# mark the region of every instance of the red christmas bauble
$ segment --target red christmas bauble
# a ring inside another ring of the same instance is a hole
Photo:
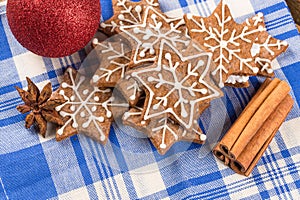
[[[83,48],[91,39],[97,30],[100,20],[100,5],[99,0],[9,0],[7,4],[7,12],[8,22],[12,32],[17,40],[26,48],[36,54],[47,57],[61,57],[69,55]]]

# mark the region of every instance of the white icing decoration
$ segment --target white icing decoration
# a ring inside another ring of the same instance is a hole
[[[202,44],[206,47],[212,52],[219,51],[220,56],[215,59],[214,62],[217,63],[217,68],[211,74],[215,76],[219,72],[219,86],[222,87],[224,86],[224,81],[222,77],[223,73],[227,74],[230,72],[226,69],[225,65],[229,64],[233,58],[238,59],[239,61],[239,69],[242,71],[245,66],[252,70],[254,74],[258,73],[259,69],[257,67],[250,64],[253,60],[252,58],[244,58],[240,57],[237,53],[241,51],[242,44],[236,41],[241,40],[245,43],[252,43],[251,39],[247,39],[247,36],[264,31],[265,29],[261,26],[257,29],[248,31],[250,29],[246,26],[244,26],[241,33],[236,35],[236,29],[233,29],[232,32],[227,28],[226,29],[226,24],[230,22],[233,19],[229,16],[225,17],[225,3],[222,3],[222,12],[220,17],[218,13],[213,14],[221,28],[220,32],[217,28],[213,28],[206,24],[205,23],[202,17],[199,23],[192,15],[188,14],[187,18],[192,21],[200,28],[198,29],[191,29],[191,32],[198,33],[205,33],[209,35],[205,39],[205,41],[213,40],[216,45],[212,45],[207,43]],[[254,18],[255,23],[259,23],[262,19],[262,15],[260,14]],[[228,52],[228,57],[224,57],[223,51]],[[226,40],[224,38],[230,33],[230,37]]]
[[[116,5],[120,11],[120,14],[117,16],[120,21],[118,25],[116,21],[112,20],[108,22],[105,22],[101,23],[101,27],[104,28],[108,28],[112,29],[109,31],[114,32],[117,27],[120,27],[124,26],[124,22],[129,23],[127,24],[133,25],[140,24],[142,21],[142,12],[143,10],[141,6],[134,2],[131,2],[131,0],[118,0],[118,1]],[[159,7],[159,4],[154,0],[142,0],[144,4],[148,7]],[[133,8],[135,12],[134,14],[133,12]],[[125,4],[127,4],[128,2],[129,6]]]
[[[234,75],[230,75],[226,81],[224,82],[231,84],[242,83],[244,83],[248,82],[249,78],[249,76],[242,76]]]
[[[99,132],[101,141],[105,141],[105,136],[101,128],[96,122],[104,122],[104,116],[97,116],[93,113],[97,110],[97,106],[98,107],[105,110],[107,119],[111,117],[111,111],[109,110],[109,106],[127,107],[127,104],[117,104],[111,103],[113,98],[113,97],[108,98],[105,102],[97,102],[93,101],[95,93],[103,93],[103,94],[111,92],[111,89],[102,90],[94,86],[93,89],[86,98],[83,98],[78,90],[82,85],[85,79],[82,75],[79,79],[79,82],[75,83],[75,80],[73,76],[72,69],[68,68],[66,73],[68,73],[71,81],[70,85],[65,82],[62,83],[62,87],[67,89],[71,89],[74,95],[71,96],[71,98],[65,95],[65,92],[61,90],[59,93],[67,101],[61,105],[60,105],[55,108],[59,113],[62,117],[70,117],[61,128],[58,129],[57,133],[62,136],[64,130],[68,125],[72,123],[73,128],[79,128],[78,120],[81,116],[81,118],[87,117],[87,121],[80,125],[83,128],[87,128],[92,123],[94,124],[98,132]],[[71,113],[67,112],[61,110],[66,106],[70,106]],[[82,93],[88,93],[87,89]],[[92,107],[90,110],[90,105]]]
[[[262,68],[260,70],[261,72],[265,71],[270,74],[274,72],[273,71],[271,64],[272,60],[264,57],[260,56],[260,51],[264,50],[268,52],[270,56],[274,56],[275,54],[275,52],[270,48],[275,47],[278,49],[276,50],[280,50],[282,46],[287,46],[287,43],[284,41],[276,40],[276,43],[270,43],[270,39],[273,38],[269,35],[263,44],[255,43],[254,43],[252,47],[251,52],[252,54],[252,50],[255,51],[255,50],[252,49],[260,49],[259,50],[256,55],[251,55],[253,56],[257,55],[257,57],[255,57],[255,63],[259,64]]]
[[[182,135],[180,136],[185,137],[187,133],[187,130],[183,129],[178,123],[178,127],[176,129],[176,133],[170,126],[170,125],[174,125],[176,123],[174,121],[167,117],[165,117],[161,119],[157,122],[162,125],[160,125],[156,127],[151,130],[152,132],[161,131],[162,137],[161,136],[160,148],[164,149],[166,148],[165,139],[167,131],[171,131],[170,132],[176,141],[179,139],[179,135]],[[124,120],[128,120],[130,116],[137,116],[141,117],[141,116],[143,112],[143,108],[138,107],[134,107],[140,111],[129,111],[124,114],[123,118]],[[198,134],[200,137],[201,142],[206,140],[206,135],[199,131],[195,128],[193,128],[192,131],[194,134]],[[147,123],[143,120],[141,120],[141,125],[145,125]],[[198,128],[198,124],[197,120],[194,120],[194,126],[195,124]]]
[[[145,8],[143,22],[140,24],[124,26],[120,27],[120,30],[125,33],[133,39],[136,43],[136,48],[135,52],[133,56],[133,62],[136,64],[147,62],[152,62],[156,60],[155,50],[159,47],[161,42],[163,39],[169,41],[174,47],[178,47],[179,44],[187,47],[190,42],[190,38],[186,36],[186,31],[182,32],[182,31],[178,29],[182,27],[186,24],[182,18],[170,18],[161,13],[153,8],[149,6]],[[167,23],[171,27],[162,27],[163,22]],[[144,58],[148,51],[152,56],[148,56],[148,58]],[[150,12],[153,12],[150,17],[151,19],[149,19]],[[153,21],[153,23],[149,21],[149,20]]]
[[[154,132],[162,130],[163,131],[162,134],[162,140],[160,146],[160,148],[165,149],[166,147],[165,140],[166,132],[169,131],[175,139],[176,140],[178,140],[179,139],[177,133],[172,129],[168,126],[168,118],[163,118],[163,119],[159,121],[159,123],[163,122],[163,124],[162,125],[152,129],[153,133]]]
[[[83,91],[83,95],[87,95],[89,91],[90,90],[86,89]]]
[[[80,114],[81,117],[84,118],[86,116],[84,111],[83,110]]]
[[[76,108],[73,104],[70,108],[70,110],[74,112]]]
[[[204,134],[202,134],[201,133],[200,138],[201,141],[205,141],[207,138],[208,137]]]
[[[145,110],[144,121],[158,116],[162,116],[166,113],[172,114],[176,119],[185,129],[189,129],[192,127],[194,120],[194,110],[199,102],[216,97],[220,96],[220,93],[208,84],[204,79],[206,76],[210,67],[211,57],[210,53],[202,53],[186,57],[182,56],[176,48],[165,40],[162,40],[160,48],[162,50],[164,49],[166,45],[179,56],[182,61],[198,58],[198,63],[194,66],[188,65],[187,75],[177,74],[179,73],[175,70],[180,66],[178,62],[173,62],[172,56],[168,54],[164,55],[163,51],[160,52],[157,65],[155,68],[151,67],[139,70],[139,71],[132,73],[132,77],[137,79],[149,93],[147,106],[145,104]],[[155,110],[160,106],[166,106],[168,102],[168,97],[175,91],[178,95],[177,101],[174,105],[174,108],[180,106],[181,114],[177,115],[173,108],[163,109],[163,111]],[[155,85],[156,88],[160,88],[163,84],[169,87],[172,87],[166,95],[160,97],[151,89],[150,85]],[[196,88],[197,82],[188,87],[183,84],[192,76],[197,76],[198,82],[207,87],[200,89]],[[164,78],[159,72],[172,74],[174,80],[164,80]],[[141,76],[145,73],[154,75],[149,77],[146,80]],[[169,64],[168,66],[161,64],[164,58]],[[151,107],[154,97],[158,102]],[[198,74],[200,68],[204,68],[202,74]],[[189,96],[183,96],[183,91],[186,91]],[[202,98],[196,98],[197,93],[201,94]],[[205,64],[201,58],[205,58],[208,60]],[[186,108],[190,108],[188,113]],[[205,96],[202,94],[208,94]]]
[[[121,70],[121,78],[124,78],[126,70],[128,66],[131,59],[126,54],[124,47],[124,44],[121,39],[120,42],[111,44],[113,43],[109,42],[105,43],[95,43],[96,47],[100,49],[102,54],[108,53],[112,53],[113,55],[106,58],[110,63],[111,64],[118,66],[113,69],[109,69],[105,66],[100,65],[99,69],[98,70],[106,72],[100,76],[96,74],[95,76],[94,74],[92,81],[96,84],[100,79],[105,78],[106,81],[110,81],[113,74]],[[122,59],[127,61],[124,63],[117,62],[118,59]],[[121,46],[116,46],[116,45],[120,45]]]
[[[260,51],[260,45],[255,43],[254,43],[251,49],[251,56],[254,57],[257,55],[259,55]]]
[[[246,21],[246,23],[248,26],[252,26],[252,25],[256,26],[260,23],[264,21],[263,18],[263,13],[260,12],[258,13],[253,17],[252,16],[253,23],[251,24],[248,18]]]
[[[132,89],[132,95],[129,96],[131,97],[129,97],[131,101],[134,101],[137,97],[137,93],[141,92],[143,90],[141,89],[140,88],[137,82],[133,79],[132,80],[129,76],[129,78],[126,79],[129,80],[129,79],[133,81],[133,83],[129,86],[127,87],[127,91],[129,91],[129,93]]]

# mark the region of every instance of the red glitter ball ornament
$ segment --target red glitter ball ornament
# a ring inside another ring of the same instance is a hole
[[[16,39],[26,48],[36,54],[47,57],[61,57],[69,55],[83,48],[91,39],[97,30],[100,20],[100,5],[99,0],[9,0],[7,4],[7,15],[10,28]]]

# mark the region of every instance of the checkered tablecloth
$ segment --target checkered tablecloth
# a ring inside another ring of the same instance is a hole
[[[57,144],[54,138],[55,130],[49,126],[48,137],[44,139],[37,135],[34,128],[27,130],[23,127],[25,115],[21,114],[14,108],[22,102],[13,86],[26,87],[25,76],[29,77],[41,87],[51,80],[54,88],[58,88],[60,77],[68,65],[78,69],[86,54],[82,51],[68,57],[57,59],[44,58],[30,53],[19,44],[13,36],[9,29],[4,7],[0,5],[1,18],[0,23],[0,199],[130,199],[206,199],[217,198],[226,199],[230,198],[237,199],[245,198],[250,199],[300,199],[300,80],[300,37],[284,0],[245,0],[239,1],[227,0],[235,18],[239,23],[258,12],[264,12],[267,28],[270,34],[279,39],[287,41],[290,45],[286,53],[282,54],[274,63],[276,70],[276,77],[288,81],[292,88],[291,94],[295,101],[294,108],[282,126],[250,177],[244,177],[236,174],[217,160],[209,151],[210,145],[206,146],[206,154],[201,156],[199,152],[204,148],[197,145],[188,145],[184,151],[171,150],[166,156],[160,156],[150,144],[147,139],[138,139],[126,133],[127,128],[120,129],[117,125],[113,126],[108,144],[104,147],[80,134]],[[237,117],[258,88],[263,79],[251,78],[251,86],[246,89],[236,89],[228,88],[224,89],[225,95],[221,100],[224,104],[225,111],[224,128],[214,130],[223,133]],[[219,0],[160,0],[161,9],[170,16],[178,16],[190,12],[197,15],[206,16],[211,14]],[[101,0],[103,12],[103,19],[107,19],[112,15],[111,0]],[[204,118],[200,121],[203,128],[207,130],[209,122]],[[208,136],[214,133],[207,132]],[[179,144],[178,149],[183,145]],[[128,128],[128,132],[133,131]]]

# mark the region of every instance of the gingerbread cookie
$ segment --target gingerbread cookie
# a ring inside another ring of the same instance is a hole
[[[162,119],[154,121],[146,126],[142,119],[143,107],[134,107],[124,114],[123,121],[124,124],[130,126],[143,133],[147,135],[152,143],[161,155],[163,155],[171,148],[173,144],[179,141],[184,141],[193,142],[201,144],[205,142],[206,136],[202,132],[196,120],[195,122],[192,131],[187,131],[177,123],[171,119],[167,117],[163,117]],[[203,105],[201,112],[202,113],[209,105],[209,103]]]
[[[234,20],[227,5],[222,0],[212,15],[206,18],[202,17],[194,16],[190,14],[185,15],[184,17],[191,37],[199,42],[205,51],[213,53],[213,60],[216,64],[216,68],[211,74],[215,76],[217,75],[219,80],[218,83],[220,87],[223,87],[225,82],[230,75],[256,75],[260,71],[251,55],[251,49],[254,41],[265,28],[262,26],[257,27],[238,24]]]
[[[114,10],[114,14],[110,19],[106,21],[101,23],[99,29],[103,32],[110,36],[119,33],[119,29],[123,26],[134,25],[140,24],[142,21],[142,17],[145,10],[144,8],[147,7],[151,7],[155,9],[159,9],[159,5],[158,0],[142,0],[139,2],[134,2],[130,0],[112,0],[113,10]]]
[[[140,101],[140,100],[144,94],[144,90],[143,90],[135,79],[134,79],[129,75],[128,75],[125,77],[126,78],[121,80],[117,83],[116,88],[121,92],[125,99],[127,99],[128,102],[130,106],[134,106],[137,105],[138,101]]]
[[[125,77],[125,73],[129,70],[129,64],[131,61],[131,50],[127,40],[119,34],[103,42],[98,42],[97,37],[93,41],[93,45],[99,56],[100,61],[100,65],[96,71],[94,75],[92,80],[92,84],[101,87],[116,87],[121,89],[125,98],[128,99],[129,104],[133,106],[136,104],[143,92],[134,79],[133,79],[128,76]],[[127,79],[124,82],[123,79]]]
[[[200,114],[196,110],[201,107],[201,104],[213,98],[219,97],[221,95],[219,91],[211,85],[206,79],[210,69],[210,54],[202,52],[197,55],[193,55],[188,57],[184,57],[170,44],[166,41],[163,41],[160,48],[161,50],[157,63],[152,66],[134,70],[129,74],[141,84],[145,91],[146,95],[143,117],[145,121],[165,115],[167,113],[170,118],[177,122],[187,130],[192,128],[194,120],[197,120]]]
[[[109,39],[100,43],[96,37],[93,41],[93,43],[95,50],[99,56],[100,61],[100,65],[93,76],[92,83],[100,87],[115,87],[115,86],[119,80],[125,78],[125,73],[131,61],[131,51],[130,47],[128,43],[124,38],[120,37],[115,38]],[[118,40],[117,42],[113,41],[113,39]]]
[[[171,44],[178,49],[185,50],[189,46],[190,42],[190,38],[187,34],[187,29],[184,22],[183,18],[171,18],[167,16],[157,9],[150,6],[145,6],[142,18],[142,23],[133,25],[124,26],[120,27],[120,31],[128,35],[128,40],[130,40],[133,51],[132,60],[132,66],[141,65],[139,64],[150,62],[150,63],[155,61],[160,50],[159,48],[162,40],[167,40]]]
[[[254,57],[256,65],[260,69],[258,73],[259,76],[272,77],[274,76],[273,68],[272,70],[271,62],[282,53],[285,52],[288,47],[288,46],[287,42],[278,40],[270,35],[268,33],[266,30],[266,26],[264,22],[263,14],[262,13],[258,13],[258,14],[251,18],[247,20],[244,24],[248,25],[246,26],[264,27],[264,31],[262,31],[254,41],[253,45],[251,49],[251,53],[252,57]]]
[[[113,115],[111,111],[112,106],[122,107],[128,105],[122,104],[113,104],[114,98],[112,95],[112,90],[108,88],[101,89],[90,85],[90,81],[88,78],[77,73],[77,71],[69,67],[65,72],[63,81],[60,87],[52,98],[57,99],[64,99],[65,103],[55,108],[64,119],[64,125],[58,128],[56,138],[59,141],[65,138],[78,133],[83,133],[100,143],[105,144],[108,138],[111,124],[113,120]]]

